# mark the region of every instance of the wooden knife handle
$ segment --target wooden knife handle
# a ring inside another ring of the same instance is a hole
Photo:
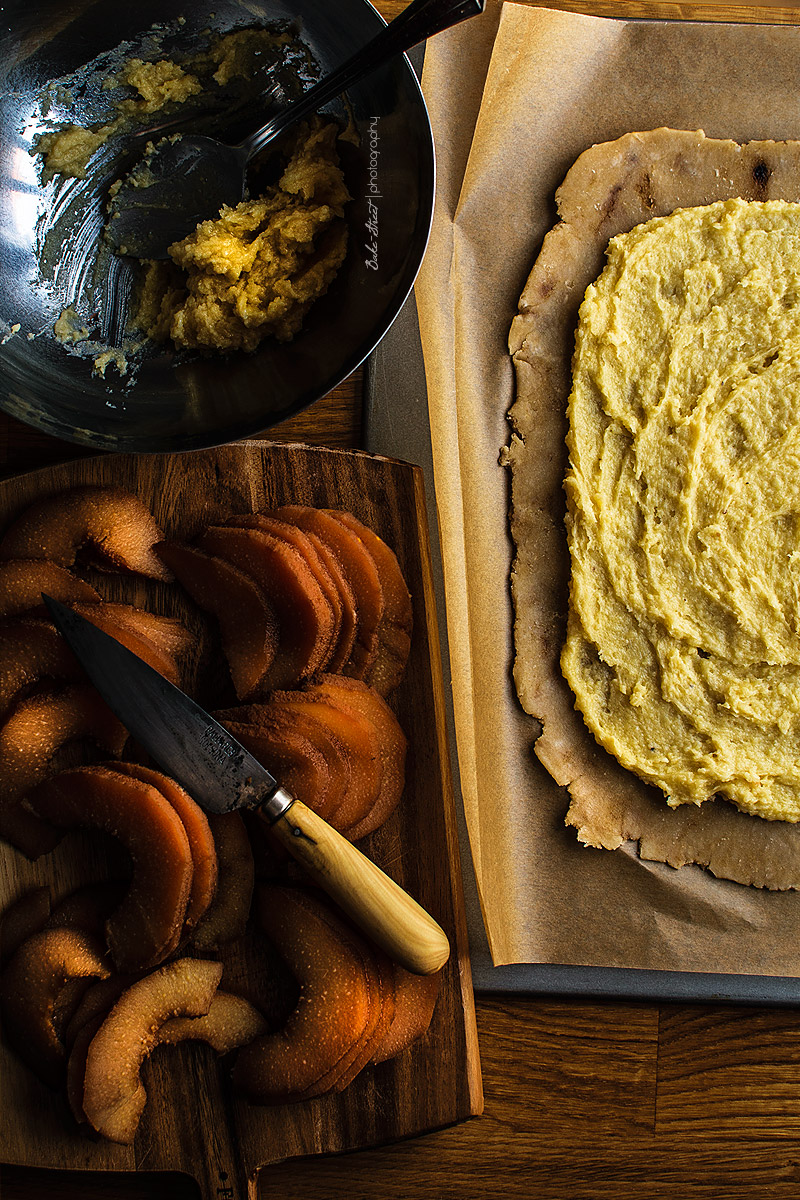
[[[301,801],[296,800],[270,827],[281,843],[309,874],[380,948],[407,970],[420,975],[432,974],[441,968],[449,959],[450,947],[446,934],[427,912],[369,859]]]

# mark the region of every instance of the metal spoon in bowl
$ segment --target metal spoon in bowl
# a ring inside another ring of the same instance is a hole
[[[233,147],[206,136],[180,135],[160,141],[144,161],[128,175],[111,199],[107,235],[112,246],[121,253],[143,259],[167,258],[169,245],[189,235],[202,220],[216,216],[223,205],[235,206],[243,199],[247,166],[251,159],[292,125],[315,112],[383,63],[436,33],[483,11],[485,0],[413,0],[408,7],[340,67],[322,79],[269,122]]]

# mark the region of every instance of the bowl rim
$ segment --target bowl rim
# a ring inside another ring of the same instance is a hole
[[[433,222],[437,172],[435,147],[430,117],[419,77],[407,53],[396,56],[420,116],[419,203],[411,252],[391,301],[381,313],[381,320],[344,359],[322,391],[316,389],[301,395],[272,419],[266,412],[257,420],[244,417],[232,423],[187,433],[149,434],[135,431],[103,433],[86,429],[66,428],[43,411],[32,410],[28,400],[14,395],[13,390],[0,388],[0,411],[29,427],[65,443],[97,451],[140,454],[155,453],[178,453],[212,448],[268,434],[271,429],[305,411],[336,389],[365,362],[387,334],[412,292],[429,244]],[[369,0],[356,0],[385,26],[388,22]],[[223,365],[226,356],[220,356],[214,361]],[[130,395],[135,397],[135,384]]]

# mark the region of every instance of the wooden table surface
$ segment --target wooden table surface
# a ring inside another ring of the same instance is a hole
[[[457,1126],[378,1150],[327,1158],[290,1161],[261,1172],[258,1197],[285,1200],[482,1200],[502,1194],[510,1200],[655,1200],[661,1198],[797,1200],[800,1195],[800,1011],[788,1009],[478,996],[476,1005],[485,1096],[485,1115]],[[39,1171],[4,1166],[0,1171],[2,1200],[95,1200],[186,1200],[197,1195],[194,1182],[175,1175],[128,1176]],[[307,412],[267,432],[274,439],[340,447],[360,445],[361,376],[359,372]],[[773,6],[550,0],[549,7],[606,15],[679,19],[800,21],[800,9]],[[75,457],[76,448],[47,438],[0,414],[0,473],[6,475]],[[388,19],[405,7],[401,0],[379,0],[377,6]]]

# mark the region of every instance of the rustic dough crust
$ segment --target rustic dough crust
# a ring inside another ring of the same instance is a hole
[[[510,413],[513,432],[506,457],[512,470],[511,527],[516,546],[511,586],[516,610],[514,678],[522,705],[543,724],[535,752],[553,777],[570,791],[570,804],[566,820],[584,844],[613,850],[629,839],[638,840],[641,857],[680,866],[692,862],[708,867],[716,876],[774,889],[800,888],[800,830],[797,826],[761,821],[718,801],[669,811],[660,792],[647,786],[600,748],[574,708],[573,697],[561,673],[559,659],[566,626],[569,563],[564,526],[566,402],[570,389],[574,327],[586,287],[600,274],[609,238],[655,216],[728,198],[800,200],[800,142],[736,142],[706,138],[702,132],[660,129],[628,135],[585,151],[570,170],[555,197],[561,221],[547,234],[522,295],[508,341],[516,372],[516,401]]]

